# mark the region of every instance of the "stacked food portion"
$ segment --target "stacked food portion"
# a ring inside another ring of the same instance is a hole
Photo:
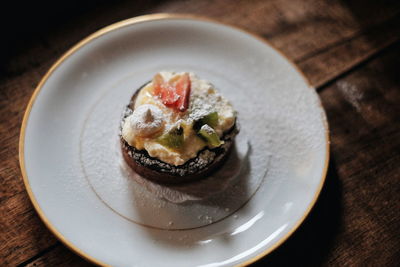
[[[175,184],[204,178],[222,164],[228,155],[235,137],[238,132],[236,125],[236,113],[229,101],[219,94],[210,82],[200,79],[192,73],[182,72],[178,73],[170,72],[160,72],[155,75],[152,81],[136,91],[125,111],[121,126],[121,145],[125,161],[139,174],[144,177],[158,182]]]

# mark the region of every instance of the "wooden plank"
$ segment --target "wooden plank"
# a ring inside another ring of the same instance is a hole
[[[93,266],[93,265],[85,261],[77,255],[67,249],[60,244],[50,251],[44,255],[34,260],[25,266],[28,267],[44,267],[48,266],[67,267],[73,266],[76,267],[80,267]]]
[[[305,75],[309,80],[312,85],[318,88],[345,72],[364,61],[383,49],[400,40],[400,16],[399,16],[385,23],[378,25],[362,34],[335,46],[330,49],[296,62]]]
[[[400,82],[398,68],[400,61],[400,43],[385,53],[322,90],[320,95],[328,117],[331,135],[331,162],[326,184],[319,200],[311,215],[294,235],[283,246],[260,262],[260,266],[288,266],[295,261],[298,266],[396,266],[398,262],[398,254],[400,230],[400,217],[398,213],[400,206],[400,152]]]
[[[57,241],[55,238],[44,226],[33,209],[26,193],[22,192],[2,202],[0,206],[0,226],[0,260],[1,266],[13,266],[27,260],[50,246],[54,245]]]
[[[169,1],[154,9],[160,12],[187,13],[204,15],[226,23],[235,25],[265,37],[272,44],[292,60],[298,60],[318,51],[326,49],[343,40],[359,34],[362,30],[383,22],[395,16],[400,10],[400,3],[392,1],[390,5],[369,1],[354,1],[350,4],[343,1],[321,1],[315,0],[295,1],[287,0],[265,1],[261,0],[253,1],[236,1],[233,5],[230,0],[202,1],[190,0],[183,3],[176,1]]]

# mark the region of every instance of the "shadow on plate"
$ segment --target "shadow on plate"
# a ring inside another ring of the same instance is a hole
[[[227,161],[218,171],[206,179],[182,185],[161,185],[147,180],[139,176],[130,170],[123,169],[140,187],[145,188],[151,194],[156,197],[164,199],[168,199],[168,204],[164,208],[169,210],[162,216],[164,221],[174,223],[181,221],[185,221],[186,226],[193,222],[193,227],[186,227],[183,229],[158,229],[154,227],[143,225],[143,229],[150,235],[153,240],[175,246],[187,247],[204,244],[211,241],[213,235],[221,237],[220,233],[226,231],[228,220],[222,224],[217,223],[230,216],[238,210],[241,209],[241,213],[245,214],[245,210],[241,208],[250,200],[257,190],[249,190],[250,170],[251,168],[249,158],[251,151],[249,144],[244,155],[240,155],[235,144]],[[153,207],[135,205],[136,212],[141,221],[151,221],[154,214],[158,210],[148,211]],[[143,201],[143,195],[132,190],[132,196],[137,203]],[[198,230],[212,224],[214,225],[213,232]],[[228,235],[221,240],[228,242],[229,238]],[[188,213],[188,210],[193,211]]]

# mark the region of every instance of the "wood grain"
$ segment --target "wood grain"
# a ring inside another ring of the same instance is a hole
[[[296,62],[305,75],[309,78],[311,84],[318,88],[339,76],[343,73],[348,71],[377,53],[383,49],[400,40],[400,16],[399,16],[386,22],[369,29],[359,35],[357,35],[336,45],[330,49],[316,54],[305,59],[302,59]]]
[[[30,267],[54,266],[61,267],[67,267],[74,266],[84,267],[93,266],[93,265],[85,261],[70,251],[65,249],[61,244],[58,244],[50,251],[42,256],[35,259],[31,262],[23,266]]]
[[[0,154],[1,163],[0,168],[0,265],[13,266],[23,263],[40,266],[54,266],[64,262],[68,265],[81,266],[88,264],[58,243],[39,220],[28,200],[22,181],[18,163],[18,144],[19,130],[24,110],[31,94],[41,78],[54,61],[72,45],[96,30],[117,21],[142,14],[158,12],[171,12],[197,14],[241,27],[264,37],[275,47],[298,64],[314,86],[323,87],[321,95],[327,110],[332,132],[332,147],[338,177],[343,187],[342,203],[358,202],[359,213],[354,213],[350,207],[345,205],[340,214],[342,229],[338,233],[336,242],[329,249],[323,262],[344,264],[346,257],[354,260],[347,263],[362,263],[354,254],[353,242],[364,249],[360,254],[368,260],[371,249],[365,242],[371,239],[379,252],[389,258],[385,263],[392,264],[390,252],[395,244],[389,235],[397,232],[394,226],[399,223],[395,213],[396,194],[385,191],[397,187],[392,181],[398,172],[397,165],[399,148],[398,125],[394,119],[398,118],[399,85],[396,73],[399,53],[391,52],[384,58],[368,62],[371,58],[378,57],[383,49],[398,50],[393,44],[399,41],[399,23],[400,1],[318,1],[314,0],[296,1],[283,0],[269,1],[231,1],[227,0],[205,1],[121,1],[99,5],[76,14],[68,21],[56,21],[57,27],[48,27],[35,32],[25,44],[5,61],[0,76],[0,143],[2,147]],[[284,253],[291,253],[290,244],[270,257],[270,262],[277,263],[284,258]],[[384,224],[379,237],[367,235],[380,224]],[[359,179],[360,194],[351,194],[357,187],[350,182]],[[368,227],[354,230],[355,225],[365,223]],[[387,247],[379,246],[379,242],[389,242]],[[321,219],[320,212],[315,216],[317,224]],[[368,211],[373,211],[378,219],[374,219]],[[299,235],[302,242],[308,237]],[[383,202],[388,209],[383,211]],[[363,151],[354,155],[355,151]]]

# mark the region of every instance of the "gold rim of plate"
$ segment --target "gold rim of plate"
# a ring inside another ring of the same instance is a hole
[[[28,104],[24,115],[20,132],[19,147],[19,159],[21,171],[26,189],[33,205],[40,218],[51,232],[64,244],[76,253],[85,259],[99,266],[109,266],[84,252],[73,244],[55,228],[47,218],[38,203],[34,195],[30,186],[25,167],[25,158],[24,153],[25,135],[26,127],[33,104],[39,92],[49,77],[57,68],[65,60],[74,53],[88,43],[105,34],[114,30],[131,25],[149,21],[168,19],[190,19],[204,21],[225,25],[250,35],[266,44],[270,47],[275,48],[264,39],[252,33],[232,25],[229,25],[209,18],[196,15],[182,14],[159,13],[157,14],[143,15],[118,22],[101,29],[82,40],[75,45],[60,57],[52,66],[43,77],[34,91],[32,96]],[[250,259],[237,266],[246,266],[256,261],[270,253],[278,247],[292,235],[299,227],[308,215],[315,204],[321,191],[326,178],[330,154],[329,149],[329,129],[324,110],[319,99],[319,105],[323,112],[322,113],[326,137],[326,155],[324,167],[319,185],[311,202],[302,216],[296,223],[289,232],[269,248]],[[309,85],[310,89],[314,90],[307,79],[292,61],[279,51],[275,49],[275,51],[285,58],[297,71]]]

